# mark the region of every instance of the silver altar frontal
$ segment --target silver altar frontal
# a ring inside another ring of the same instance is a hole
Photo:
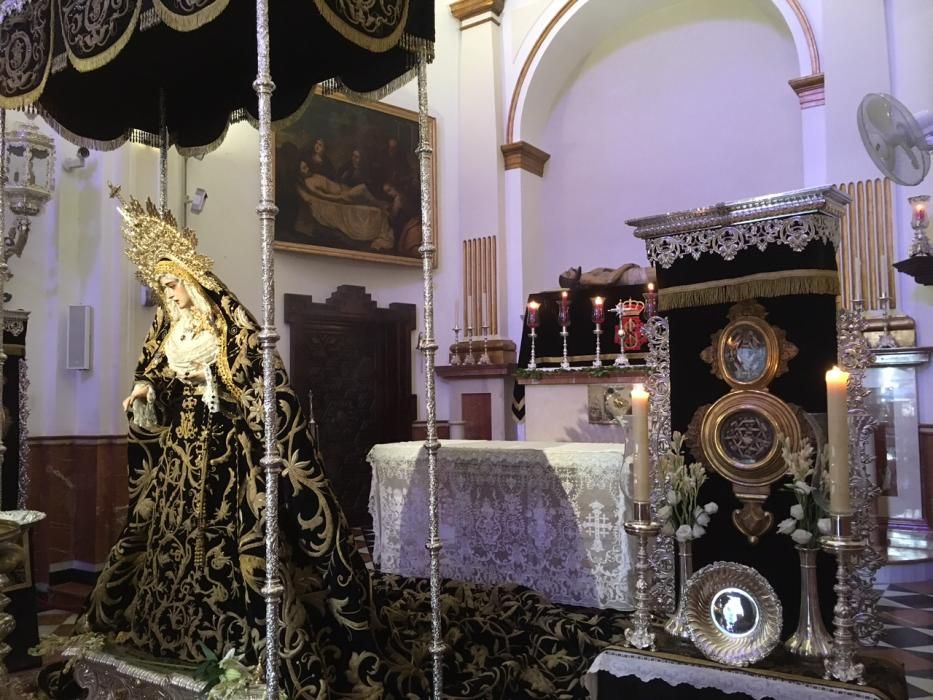
[[[559,603],[628,610],[634,606],[634,582],[629,537],[623,532],[623,522],[629,514],[631,472],[623,443],[560,443],[473,441],[443,441],[438,454],[438,476],[445,577],[483,584],[517,583],[528,587]],[[424,577],[430,567],[422,536],[427,524],[427,458],[422,442],[375,445],[368,458],[374,470],[369,504],[375,533],[374,562],[382,572]]]

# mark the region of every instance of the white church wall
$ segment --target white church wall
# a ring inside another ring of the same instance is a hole
[[[739,0],[703,0],[673,5],[632,19],[619,28],[605,32],[560,94],[535,145],[551,154],[541,186],[539,229],[523,228],[535,255],[525,259],[526,292],[556,288],[558,274],[573,264],[584,268],[646,262],[643,244],[629,235],[624,219],[794,188],[802,186],[801,123],[798,100],[786,83],[799,72],[793,38],[771,2]]]

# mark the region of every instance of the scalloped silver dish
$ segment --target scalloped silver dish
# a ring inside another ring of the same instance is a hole
[[[732,562],[716,562],[697,571],[688,581],[685,593],[686,601],[685,615],[687,627],[697,649],[710,660],[732,666],[746,666],[765,658],[779,642],[782,623],[782,606],[772,587],[762,575],[750,567]]]

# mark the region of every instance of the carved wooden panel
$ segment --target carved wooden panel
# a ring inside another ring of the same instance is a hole
[[[325,303],[314,303],[310,296],[285,294],[284,319],[290,326],[290,363],[292,384],[307,410],[309,390],[313,392],[314,415],[319,427],[320,445],[328,478],[351,525],[369,528],[368,501],[372,473],[365,457],[374,444],[408,440],[415,415],[415,399],[411,391],[411,335],[415,327],[415,306],[408,304],[390,304],[388,309],[380,309],[363,287],[341,284]]]

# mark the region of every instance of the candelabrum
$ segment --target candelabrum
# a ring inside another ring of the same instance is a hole
[[[863,672],[864,668],[862,663],[856,663],[855,654],[858,644],[855,628],[855,611],[851,595],[852,591],[849,581],[854,557],[865,546],[865,542],[853,535],[853,516],[849,514],[832,514],[830,518],[831,522],[831,534],[821,539],[821,547],[826,551],[836,555],[837,563],[836,583],[834,589],[837,595],[833,621],[834,627],[833,641],[830,654],[825,660],[824,678],[838,680],[846,683],[855,682],[864,686]]]
[[[531,340],[530,359],[528,365],[528,369],[536,369],[535,343],[536,339],[536,328],[531,326],[529,336]]]
[[[602,366],[601,355],[600,338],[603,332],[600,324],[596,322],[595,327],[593,332],[596,337],[595,350],[595,358],[592,364],[592,366],[597,368]]]
[[[630,367],[630,363],[627,357],[624,345],[624,332],[620,327],[620,343],[619,352],[613,364],[615,367],[624,368]]]
[[[567,340],[569,333],[566,325],[562,325],[560,334],[562,338],[563,351],[562,352],[561,368],[566,370],[571,368],[568,357]]]
[[[636,575],[635,608],[632,618],[632,626],[625,630],[625,638],[628,645],[640,649],[654,649],[655,635],[650,629],[651,619],[651,595],[650,591],[651,583],[648,579],[650,568],[648,549],[649,539],[656,536],[660,529],[659,523],[652,521],[649,502],[634,501],[633,505],[634,519],[624,523],[625,532],[638,538],[638,546],[636,558]]]
[[[913,209],[911,225],[914,232],[914,236],[909,249],[909,257],[922,256],[928,256],[933,255],[933,248],[926,234],[926,229],[929,225],[927,213],[927,206],[929,199],[929,195],[920,195],[907,198]]]
[[[474,365],[476,364],[473,352],[473,329],[471,325],[466,328],[466,336],[468,344],[468,352],[462,363],[464,365]]]
[[[886,292],[882,292],[879,297],[880,302],[883,314],[883,332],[876,345],[877,348],[888,349],[898,347],[896,340],[890,333],[890,298]]]
[[[461,365],[461,360],[459,356],[459,338],[461,329],[457,323],[452,330],[454,331],[455,335],[454,351],[450,353],[449,362],[450,366],[457,366]]]
[[[488,353],[488,334],[489,326],[485,323],[482,327],[483,335],[483,351],[479,359],[478,364],[483,365],[487,365],[491,364],[491,359]]]

